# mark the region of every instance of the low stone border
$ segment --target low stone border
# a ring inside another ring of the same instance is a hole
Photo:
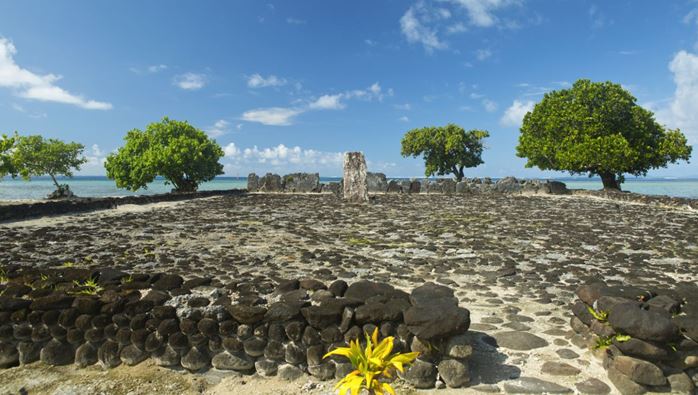
[[[452,289],[429,282],[408,294],[387,284],[362,280],[350,285],[340,279],[328,285],[314,279],[292,279],[273,284],[269,282],[234,282],[223,284],[210,278],[193,278],[186,280],[175,274],[131,274],[108,268],[94,270],[77,268],[35,269],[14,267],[5,269],[7,282],[0,286],[0,369],[39,361],[52,365],[74,364],[81,367],[97,364],[106,369],[123,364],[136,365],[151,357],[158,366],[184,368],[194,373],[212,368],[266,376],[277,375],[285,379],[296,379],[305,372],[321,380],[341,378],[354,369],[344,358],[322,359],[326,352],[377,328],[383,336],[395,336],[395,351],[413,350],[421,353],[419,360],[401,377],[415,388],[433,388],[438,377],[450,387],[466,386],[470,379],[468,361],[473,351],[465,336],[470,324],[469,311],[459,306]],[[87,279],[93,279],[102,288],[91,294]]]
[[[113,209],[121,205],[132,204],[147,204],[161,202],[177,201],[214,196],[233,195],[240,195],[245,194],[246,190],[219,190],[215,191],[202,191],[190,193],[174,193],[117,197],[91,198],[78,198],[62,200],[49,200],[41,202],[0,205],[0,221],[13,221],[37,217],[109,209]]]
[[[641,394],[647,392],[668,392],[686,394],[693,394],[696,389],[691,376],[698,375],[698,285],[689,283],[680,283],[674,291],[662,290],[655,291],[629,286],[610,286],[600,282],[582,286],[575,292],[579,299],[573,306],[572,328],[578,335],[587,339],[589,345],[602,359],[610,380],[622,394]]]
[[[698,199],[673,197],[660,195],[647,195],[629,192],[620,192],[597,190],[586,190],[576,189],[571,191],[574,195],[591,196],[613,200],[633,203],[646,204],[660,206],[698,209]]]

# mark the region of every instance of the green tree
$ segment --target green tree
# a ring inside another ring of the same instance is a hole
[[[69,177],[73,177],[73,170],[79,170],[82,164],[86,163],[87,159],[82,154],[85,147],[81,144],[73,142],[68,143],[55,139],[45,139],[39,135],[30,136],[16,136],[16,144],[12,153],[12,163],[17,173],[27,180],[34,176],[49,175],[59,191],[67,190],[67,186],[60,186],[55,177],[61,175]]]
[[[171,183],[177,192],[189,192],[197,190],[199,183],[208,181],[223,173],[223,167],[218,161],[224,154],[222,148],[202,131],[184,121],[171,120],[166,117],[160,122],[149,124],[145,131],[134,129],[128,132],[125,138],[126,144],[115,153],[108,156],[105,165],[108,177],[115,180],[118,188],[126,188],[133,191],[144,188],[158,176],[164,177],[167,183]]]
[[[16,176],[17,173],[12,162],[12,153],[11,151],[14,147],[17,136],[16,132],[14,136],[8,136],[3,134],[0,138],[0,179],[9,174],[9,175]]]
[[[526,167],[536,166],[544,170],[557,170],[568,171],[572,174],[582,174],[597,175],[601,177],[604,189],[619,189],[626,173],[638,176],[647,174],[648,170],[663,167],[681,160],[689,160],[693,148],[687,145],[686,137],[677,129],[668,129],[656,122],[653,113],[636,104],[636,98],[618,84],[607,82],[592,82],[588,80],[578,80],[571,88],[550,92],[524,118],[517,148],[517,155],[528,159]]]
[[[427,127],[410,130],[403,137],[401,143],[401,153],[403,157],[416,157],[423,155],[425,163],[425,173],[427,177],[434,175],[454,174],[457,181],[461,181],[464,176],[463,172],[464,168],[475,167],[483,163],[481,155],[484,148],[483,139],[489,137],[489,133],[484,130],[471,130],[466,132],[462,127],[454,124],[449,124],[442,127]]]

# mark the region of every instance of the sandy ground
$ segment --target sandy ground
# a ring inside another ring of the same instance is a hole
[[[360,278],[387,281],[407,291],[429,280],[453,287],[463,306],[471,310],[471,334],[475,352],[471,363],[472,389],[438,390],[439,394],[504,391],[504,384],[519,377],[536,377],[574,389],[575,384],[593,377],[609,383],[598,357],[575,338],[568,325],[575,287],[593,278],[645,287],[671,287],[678,281],[698,280],[698,212],[622,203],[586,197],[506,196],[379,195],[367,206],[346,205],[330,196],[253,194],[239,197],[216,197],[182,202],[123,207],[113,210],[0,224],[3,253],[0,262],[38,266],[56,266],[68,261],[84,266],[111,266],[132,271],[175,272],[185,276],[213,276],[222,283],[233,280],[275,281],[279,279],[311,276],[327,282],[338,277],[350,282]],[[78,371],[71,367],[53,368],[38,364],[0,371],[0,388],[15,394],[23,387],[30,393],[114,393],[118,394],[161,393],[262,394],[331,393],[332,382],[314,383],[309,376],[290,383],[274,378],[244,377],[211,371],[200,376],[142,364],[135,367],[122,367],[105,372],[96,367]],[[546,340],[546,346],[530,350],[516,350],[492,346],[491,336],[514,330],[531,333]],[[580,374],[570,376],[551,376],[540,371],[545,361],[561,361],[560,350],[571,351],[578,356],[563,361],[580,369]]]

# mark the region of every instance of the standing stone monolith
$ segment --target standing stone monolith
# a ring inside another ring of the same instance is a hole
[[[346,152],[344,158],[343,196],[345,200],[354,203],[361,203],[368,202],[368,193],[367,170],[364,154],[360,152]]]

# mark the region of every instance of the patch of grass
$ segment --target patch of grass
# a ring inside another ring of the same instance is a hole
[[[127,284],[133,282],[133,278],[132,275],[127,276],[129,277],[123,277],[121,280],[121,284]]]
[[[5,284],[9,282],[9,279],[4,268],[0,268],[0,284]]]
[[[76,263],[71,261],[66,261],[60,266],[63,268],[72,268],[76,266]]]
[[[603,323],[607,322],[608,318],[608,312],[601,310],[597,311],[593,308],[589,306],[588,305],[588,310],[591,315],[598,321]]]
[[[97,295],[105,289],[98,284],[98,283],[93,277],[82,282],[75,280],[73,283],[76,287],[83,288],[80,290],[74,293],[76,294],[92,296]]]
[[[626,342],[631,340],[631,336],[619,333],[613,336],[600,337],[596,339],[596,342],[593,348],[596,350],[600,349],[604,349],[608,347],[612,344],[614,340],[618,342]]]

